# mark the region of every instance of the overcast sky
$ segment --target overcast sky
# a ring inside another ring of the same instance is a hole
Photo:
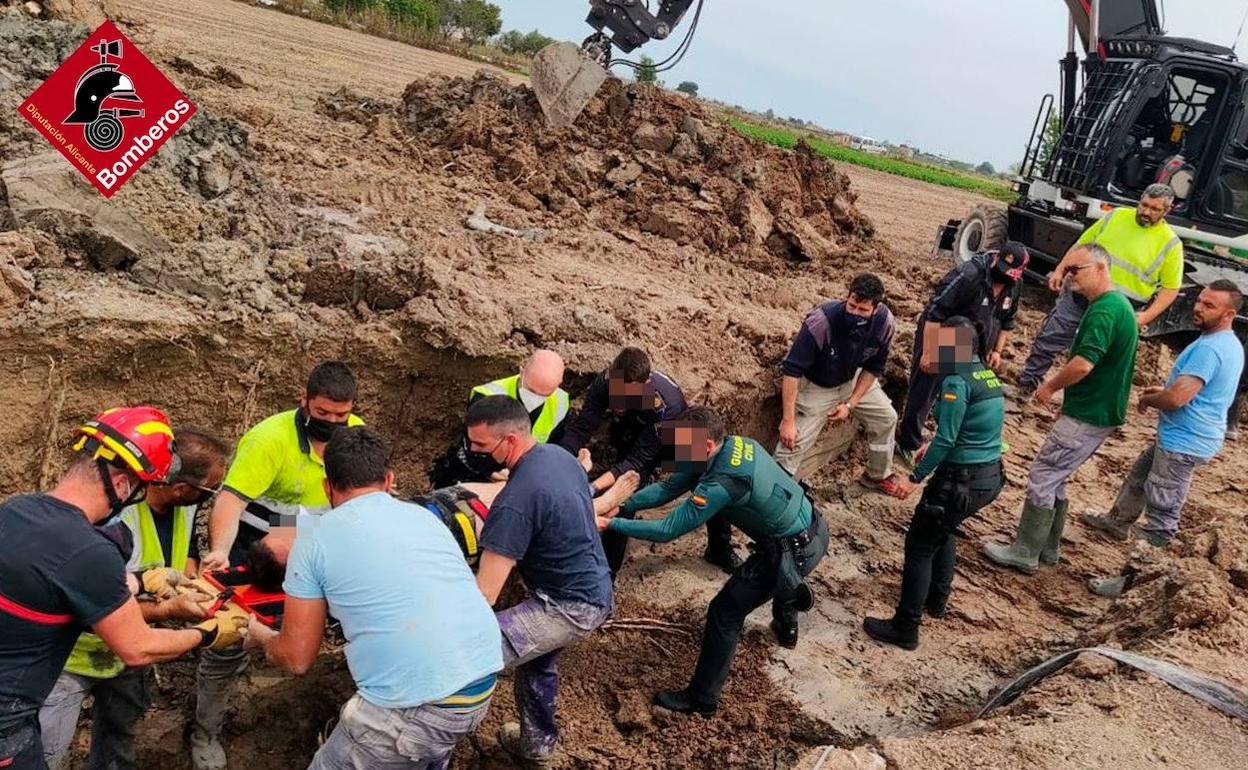
[[[671,87],[686,79],[698,82],[702,95],[761,111],[771,108],[780,116],[812,120],[825,127],[911,145],[969,162],[989,161],[1002,170],[1021,157],[1041,96],[1058,90],[1058,60],[1066,53],[1067,13],[1061,0],[707,0],[691,51],[676,68],[660,76]],[[1231,45],[1248,5],[1248,0],[1165,0],[1166,29],[1171,34]],[[492,0],[502,7],[504,29],[539,30],[553,37],[580,42],[592,30],[584,22],[587,0]],[[670,39],[641,49],[660,60],[676,45],[679,32]]]

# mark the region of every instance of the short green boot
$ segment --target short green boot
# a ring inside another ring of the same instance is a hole
[[[1061,547],[1061,537],[1064,529],[1069,502],[1063,499],[1055,501],[1053,522],[1049,531],[1047,541],[1040,554],[1039,561],[1048,565],[1055,565],[1059,563]]]
[[[1009,545],[990,543],[983,546],[982,552],[990,560],[999,565],[1013,568],[1028,574],[1035,574],[1039,565],[1039,556],[1047,541],[1055,516],[1055,508],[1037,506],[1025,500],[1015,541]]]

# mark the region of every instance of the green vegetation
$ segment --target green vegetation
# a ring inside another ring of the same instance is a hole
[[[509,53],[532,56],[548,45],[557,41],[535,29],[527,33],[523,33],[517,30],[511,30],[500,35],[495,42],[498,46]]]
[[[698,83],[691,81],[682,81],[676,88],[676,90],[695,98],[698,96],[699,88]]]
[[[745,136],[782,148],[793,149],[802,139],[816,152],[830,159],[943,186],[973,191],[1003,201],[1013,201],[1015,195],[1008,185],[997,180],[965,174],[937,166],[855,150],[805,133],[798,133],[791,130],[751,123],[733,118],[729,122],[739,132]]]
[[[649,56],[643,55],[639,61],[640,66],[636,70],[636,81],[643,83],[658,83],[658,75],[655,63]]]

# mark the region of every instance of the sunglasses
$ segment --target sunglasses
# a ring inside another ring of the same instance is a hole
[[[1082,270],[1087,269],[1093,267],[1095,263],[1090,262],[1079,265],[1072,265],[1067,267],[1067,273],[1076,273]]]

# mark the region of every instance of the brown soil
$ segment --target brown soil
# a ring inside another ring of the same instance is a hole
[[[0,117],[0,361],[7,407],[0,442],[28,449],[0,462],[0,493],[22,492],[59,469],[71,425],[107,403],[148,401],[235,438],[256,419],[291,404],[310,364],[330,356],[349,360],[363,382],[362,413],[391,438],[402,485],[417,488],[431,456],[450,437],[469,386],[511,370],[533,345],[551,345],[568,359],[574,395],[622,344],[640,344],[697,399],[720,406],[741,432],[774,441],[776,366],[803,313],[866,268],[883,276],[902,329],[885,383],[890,395],[901,397],[913,319],[946,264],[928,256],[936,225],[981,200],[974,196],[763,147],[738,137],[682,96],[610,84],[573,127],[557,133],[541,127],[529,91],[515,80],[476,75],[472,63],[241,4],[197,0],[126,0],[116,5],[125,30],[196,102],[201,112],[107,205],[32,133],[13,108],[88,31],[0,13]],[[1097,678],[1060,674],[980,724],[971,720],[990,692],[1029,664],[1074,645],[1106,640],[1246,685],[1244,449],[1233,445],[1198,475],[1180,546],[1160,561],[1137,554],[1138,586],[1116,603],[1090,596],[1085,577],[1119,572],[1131,550],[1070,524],[1063,564],[1029,579],[996,570],[977,555],[979,542],[1012,534],[1026,471],[1048,425],[1031,409],[1009,418],[1011,484],[999,503],[968,524],[951,616],[925,625],[917,653],[880,648],[858,630],[863,615],[886,613],[896,596],[909,504],[861,494],[850,482],[861,463],[860,447],[815,480],[834,534],[831,553],[814,578],[820,595],[794,652],[773,646],[762,611],[749,625],[720,714],[713,720],[657,718],[646,705],[650,691],[682,682],[691,669],[697,639],[667,633],[603,632],[568,652],[562,669],[566,764],[575,767],[790,767],[812,746],[871,744],[893,766],[1144,766],[1213,767],[1248,765],[1246,728],[1146,677],[1113,670]],[[238,767],[298,767],[314,752],[316,734],[351,690],[340,656],[331,649],[312,674],[296,682],[262,666],[251,675],[231,717],[226,741]],[[673,619],[697,634],[703,608],[723,577],[697,558],[703,543],[697,535],[667,546],[636,545],[620,585],[621,615]],[[190,707],[190,663],[161,666],[163,688],[139,735],[144,766],[187,767],[180,734]],[[1077,507],[1106,507],[1153,424],[1135,416],[1075,478],[1070,491]],[[459,754],[458,767],[503,767],[491,728],[515,714],[504,686],[487,725]],[[1032,292],[1004,368],[1012,377],[1049,297]],[[540,240],[485,234],[465,224],[481,204],[498,225],[543,231]],[[1170,353],[1150,345],[1136,379],[1156,382],[1169,366]]]

